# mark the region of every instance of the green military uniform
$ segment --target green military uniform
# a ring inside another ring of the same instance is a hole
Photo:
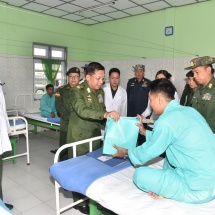
[[[60,135],[59,146],[61,146],[67,143],[67,133],[69,122],[70,110],[69,99],[71,92],[70,93],[71,86],[68,84],[58,88],[55,94],[55,98],[57,110],[60,114]]]
[[[186,84],[180,100],[180,104],[184,106],[192,106],[191,102],[194,94],[194,91],[190,88],[188,84]]]
[[[101,89],[96,91],[92,90],[85,80],[84,84],[79,85],[71,89],[70,106],[70,111],[71,111],[68,130],[67,138],[67,142],[69,143],[78,141],[98,136],[102,135],[101,134],[100,126],[103,121],[105,112],[106,112],[105,108],[104,99],[104,91]],[[89,151],[88,143],[77,147],[77,156],[83,155]],[[93,144],[93,150],[98,149],[101,145],[100,141],[95,141]]]
[[[215,78],[213,77],[208,84],[204,87],[201,85],[198,87],[194,94],[192,101],[192,107],[199,111],[206,120],[213,132],[214,134],[215,132]]]

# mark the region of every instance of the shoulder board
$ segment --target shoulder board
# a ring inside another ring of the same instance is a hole
[[[80,84],[75,87],[78,89],[83,89],[83,85]]]

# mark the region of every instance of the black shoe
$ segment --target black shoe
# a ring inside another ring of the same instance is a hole
[[[5,203],[6,207],[10,210],[14,209],[13,208],[13,205]]]
[[[81,206],[78,205],[74,206],[74,209],[78,210],[82,213],[85,214],[89,214],[89,206],[87,205]]]
[[[57,149],[49,151],[54,154],[56,154],[57,150]]]

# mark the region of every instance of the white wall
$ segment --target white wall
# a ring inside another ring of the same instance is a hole
[[[168,58],[146,59],[125,60],[115,61],[107,61],[99,62],[105,67],[106,75],[106,82],[108,82],[108,73],[110,68],[116,67],[120,69],[121,73],[121,85],[126,88],[127,81],[134,76],[132,66],[139,64],[145,64],[146,68],[145,77],[151,79],[149,80],[154,80],[155,75],[158,70],[163,69],[167,70],[173,75],[172,80],[176,87],[179,95],[180,96],[183,90],[185,83],[185,75],[188,71],[183,69],[188,66],[191,59],[196,57],[192,57],[190,58]],[[28,57],[9,56],[5,55],[0,55],[0,80],[6,83],[3,88],[4,93],[6,101],[6,105],[11,107],[15,105],[15,99],[16,95],[23,94],[33,94],[33,59]],[[85,62],[81,62],[69,61],[68,64],[68,68],[76,66],[79,68],[85,64]]]
[[[15,96],[19,94],[29,93],[33,93],[33,59],[28,57],[9,56],[5,55],[0,55],[0,80],[6,84],[3,87],[6,103],[7,106],[14,106],[15,104]]]
[[[116,67],[120,69],[121,73],[121,86],[125,88],[126,88],[127,83],[128,79],[134,77],[133,67],[137,64],[144,64],[145,66],[145,77],[151,80],[154,80],[156,72],[162,69],[166,70],[172,74],[172,79],[171,79],[175,86],[178,92],[178,93],[180,97],[182,93],[186,82],[186,73],[190,70],[184,70],[184,68],[189,66],[190,64],[190,60],[196,57],[190,57],[188,58],[164,58],[142,59],[129,60],[113,61],[107,61],[101,62],[104,66],[106,70],[106,79],[108,79],[108,73],[110,68]]]

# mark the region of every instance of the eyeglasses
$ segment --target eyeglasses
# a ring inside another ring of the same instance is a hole
[[[95,81],[99,81],[97,82],[102,81],[104,82],[105,80],[105,78],[100,77],[96,77],[92,75],[91,76],[97,80]]]
[[[67,77],[73,79],[77,79],[81,76],[69,76]]]

